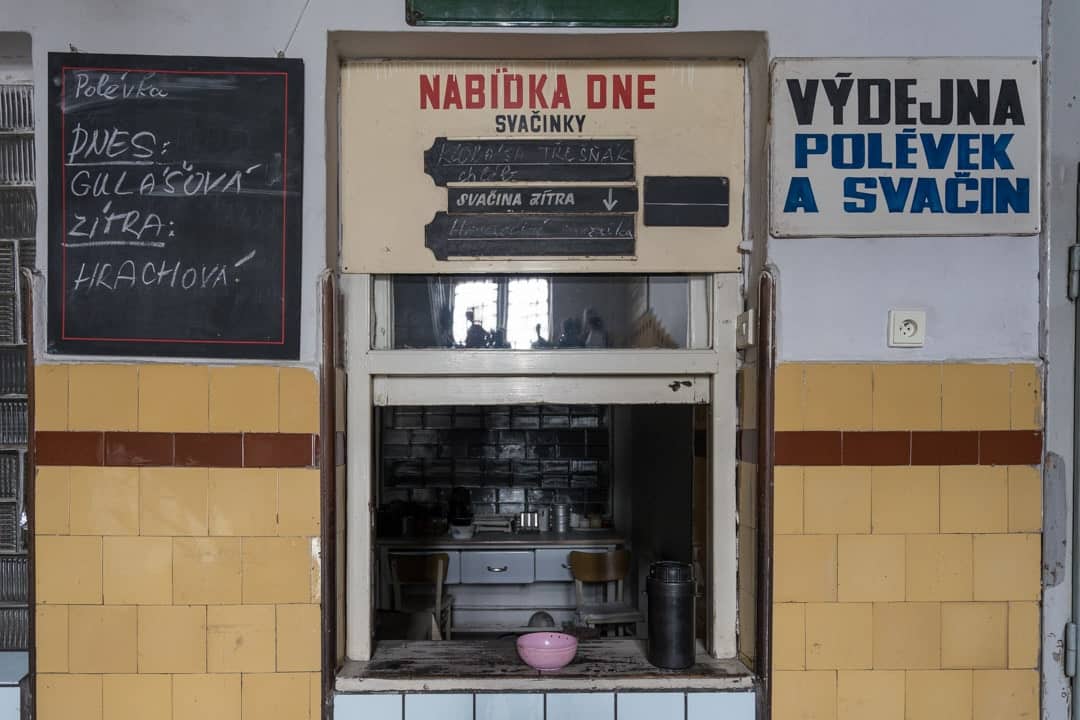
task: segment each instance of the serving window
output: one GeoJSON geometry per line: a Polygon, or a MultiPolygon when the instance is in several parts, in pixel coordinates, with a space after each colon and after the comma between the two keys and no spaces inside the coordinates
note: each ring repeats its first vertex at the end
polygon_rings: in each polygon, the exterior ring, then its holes
{"type": "MultiPolygon", "coordinates": [[[[653,560],[678,560],[694,563],[699,591],[695,629],[701,648],[715,658],[734,658],[736,629],[735,388],[734,318],[738,310],[738,276],[469,276],[345,276],[347,336],[371,337],[370,350],[348,352],[349,658],[378,664],[412,658],[436,637],[456,643],[488,643],[541,624],[582,629],[568,553],[630,551],[630,566],[623,589],[629,604],[643,614],[611,634],[601,628],[596,636],[624,643],[644,639],[647,607],[643,581],[653,560]],[[433,348],[431,338],[437,336],[435,289],[462,315],[467,307],[473,323],[512,321],[511,292],[519,281],[537,288],[527,318],[535,327],[538,304],[553,328],[572,287],[572,318],[605,308],[604,326],[613,339],[601,346],[529,343],[529,348],[469,347],[467,333],[445,321],[455,340],[433,348]],[[681,343],[633,343],[618,339],[632,323],[611,312],[643,293],[638,306],[648,308],[648,295],[674,288],[681,343]],[[444,600],[452,598],[447,618],[402,616],[410,591],[430,592],[424,583],[395,583],[394,559],[406,555],[437,556],[444,600]],[[555,506],[567,506],[566,534],[556,531],[555,506]],[[547,516],[542,529],[524,528],[534,514],[547,516]],[[454,523],[469,526],[467,538],[455,536],[454,523]],[[364,299],[376,310],[366,314],[364,299]]],[[[635,671],[649,671],[641,649],[635,671]]]]}
{"type": "Polygon", "coordinates": [[[357,663],[353,689],[394,689],[395,676],[442,666],[447,685],[425,678],[428,689],[451,689],[470,663],[483,671],[469,675],[469,689],[497,689],[521,670],[485,643],[538,624],[589,623],[583,619],[571,552],[615,553],[631,612],[604,636],[573,680],[594,688],[620,681],[619,663],[642,682],[666,682],[643,664],[643,573],[653,559],[695,563],[700,598],[695,627],[702,651],[704,685],[733,674],[737,644],[736,375],[735,324],[742,307],[745,140],[745,67],[738,60],[493,60],[440,62],[365,60],[344,62],[340,69],[340,264],[347,374],[347,657],[357,663]],[[434,605],[422,604],[419,624],[401,615],[412,591],[429,592],[436,586],[434,605]]]}

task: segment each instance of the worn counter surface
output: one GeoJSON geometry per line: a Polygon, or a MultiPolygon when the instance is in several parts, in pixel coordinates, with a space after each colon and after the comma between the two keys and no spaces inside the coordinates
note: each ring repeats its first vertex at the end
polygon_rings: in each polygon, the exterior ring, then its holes
{"type": "Polygon", "coordinates": [[[571,531],[566,533],[544,532],[508,533],[492,532],[480,533],[468,539],[455,539],[448,536],[393,538],[376,538],[376,546],[396,549],[467,549],[559,547],[586,547],[620,545],[625,544],[625,539],[612,529],[590,531],[571,531]]]}
{"type": "Polygon", "coordinates": [[[754,687],[754,677],[742,663],[733,659],[716,660],[699,650],[694,666],[685,670],[662,670],[649,664],[645,655],[645,641],[635,638],[606,638],[581,642],[575,659],[562,670],[542,673],[523,663],[517,655],[514,637],[495,640],[433,641],[384,641],[377,643],[373,659],[367,662],[347,661],[335,681],[338,692],[383,692],[547,690],[609,691],[638,689],[705,690],[746,690],[754,687]]]}

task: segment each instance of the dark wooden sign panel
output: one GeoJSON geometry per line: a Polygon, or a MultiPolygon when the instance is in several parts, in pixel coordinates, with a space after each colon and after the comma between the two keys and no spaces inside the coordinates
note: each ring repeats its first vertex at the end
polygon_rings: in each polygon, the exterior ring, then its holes
{"type": "Polygon", "coordinates": [[[448,209],[451,214],[474,213],[537,213],[542,212],[565,213],[594,213],[633,212],[638,209],[638,195],[636,187],[572,186],[479,186],[467,185],[448,188],[448,209]]]}
{"type": "Polygon", "coordinates": [[[303,71],[299,60],[67,54],[49,55],[49,351],[59,353],[286,359],[299,357],[303,71]]]}
{"type": "Polygon", "coordinates": [[[635,249],[635,218],[634,214],[562,215],[555,214],[502,216],[485,214],[455,215],[438,212],[433,222],[426,226],[425,244],[439,260],[462,257],[612,256],[631,256],[635,249]]]}
{"type": "Polygon", "coordinates": [[[669,177],[665,176],[651,177],[644,178],[644,226],[725,227],[729,225],[729,183],[726,177],[669,177]]]}
{"type": "Polygon", "coordinates": [[[533,182],[598,182],[633,181],[635,172],[634,141],[630,139],[556,139],[468,140],[439,137],[424,154],[424,169],[439,187],[455,183],[533,182]]]}
{"type": "Polygon", "coordinates": [[[592,0],[586,3],[579,0],[406,0],[406,18],[410,25],[487,25],[512,26],[676,27],[678,20],[678,0],[592,0]]]}

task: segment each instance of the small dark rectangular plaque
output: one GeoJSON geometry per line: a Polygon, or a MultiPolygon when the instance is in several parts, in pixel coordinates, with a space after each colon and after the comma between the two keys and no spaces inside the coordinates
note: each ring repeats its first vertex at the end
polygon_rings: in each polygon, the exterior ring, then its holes
{"type": "Polygon", "coordinates": [[[678,20],[678,0],[592,0],[585,2],[578,0],[406,0],[406,20],[411,25],[471,25],[538,26],[649,27],[676,27],[678,20]]]}
{"type": "Polygon", "coordinates": [[[495,214],[552,212],[557,213],[597,213],[634,212],[638,210],[638,195],[636,187],[572,186],[469,186],[448,187],[448,204],[450,214],[490,213],[495,214]]]}
{"type": "Polygon", "coordinates": [[[631,181],[635,178],[634,143],[633,139],[588,139],[456,140],[439,137],[424,154],[424,169],[437,185],[444,186],[449,183],[542,182],[548,181],[577,182],[631,181]]]}
{"type": "Polygon", "coordinates": [[[635,215],[631,213],[595,215],[582,214],[520,215],[508,216],[477,214],[469,215],[452,215],[438,211],[435,219],[425,227],[425,244],[440,261],[455,257],[527,257],[550,256],[633,256],[635,249],[635,215]]]}
{"type": "Polygon", "coordinates": [[[729,223],[729,183],[727,177],[645,177],[644,182],[644,226],[726,227],[729,223]]]}

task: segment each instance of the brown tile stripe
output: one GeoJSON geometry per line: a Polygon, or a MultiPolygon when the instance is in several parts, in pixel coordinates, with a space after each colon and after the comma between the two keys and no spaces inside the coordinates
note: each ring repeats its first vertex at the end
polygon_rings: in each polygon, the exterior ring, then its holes
{"type": "Polygon", "coordinates": [[[842,432],[814,431],[790,432],[777,431],[774,436],[774,461],[776,465],[842,465],[842,432]]]}
{"type": "Polygon", "coordinates": [[[911,432],[900,432],[884,431],[882,432],[855,432],[843,433],[842,444],[842,465],[910,465],[911,432]]]}
{"type": "Polygon", "coordinates": [[[779,431],[775,433],[775,464],[791,466],[850,465],[869,466],[926,465],[1034,465],[1042,462],[1042,431],[959,431],[937,432],[877,431],[867,432],[823,431],[779,431]]]}
{"type": "Polygon", "coordinates": [[[318,467],[318,435],[306,433],[178,433],[42,431],[35,433],[37,465],[65,466],[69,465],[227,467],[318,467]]]}

